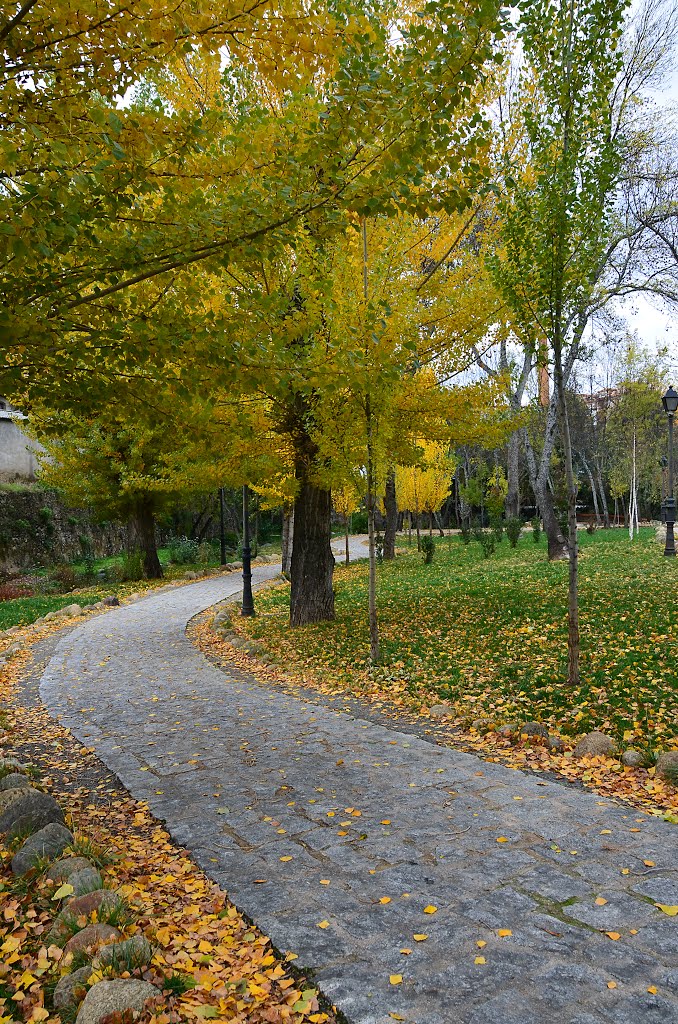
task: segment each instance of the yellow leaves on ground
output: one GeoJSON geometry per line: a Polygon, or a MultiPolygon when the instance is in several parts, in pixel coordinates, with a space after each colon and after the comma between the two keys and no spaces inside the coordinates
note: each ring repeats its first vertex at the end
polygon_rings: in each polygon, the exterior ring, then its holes
{"type": "Polygon", "coordinates": [[[605,898],[601,897],[597,897],[594,902],[598,906],[602,906],[606,905],[608,901],[605,898]]]}
{"type": "Polygon", "coordinates": [[[666,905],[658,903],[654,905],[665,914],[669,916],[678,916],[678,905],[666,905]]]}
{"type": "Polygon", "coordinates": [[[398,974],[391,974],[389,980],[391,985],[399,985],[402,983],[403,979],[402,975],[398,974]]]}
{"type": "Polygon", "coordinates": [[[321,920],[323,921],[318,922],[317,928],[318,927],[322,929],[327,929],[329,926],[329,921],[325,920],[321,920]]]}
{"type": "Polygon", "coordinates": [[[620,939],[621,937],[620,933],[611,931],[608,931],[604,933],[611,939],[615,941],[620,939]]]}
{"type": "Polygon", "coordinates": [[[390,903],[391,902],[391,898],[387,896],[386,896],[379,898],[379,903],[385,905],[390,903]]]}
{"type": "Polygon", "coordinates": [[[422,942],[428,939],[428,934],[422,933],[415,933],[413,936],[414,940],[418,942],[422,942]]]}
{"type": "Polygon", "coordinates": [[[423,912],[427,914],[434,914],[436,913],[438,908],[432,905],[429,905],[425,907],[423,912]]]}
{"type": "Polygon", "coordinates": [[[476,956],[473,962],[477,965],[483,965],[487,962],[486,961],[485,957],[481,956],[476,956]]]}
{"type": "Polygon", "coordinates": [[[497,933],[499,937],[508,937],[512,936],[512,931],[509,929],[498,929],[497,933]]]}

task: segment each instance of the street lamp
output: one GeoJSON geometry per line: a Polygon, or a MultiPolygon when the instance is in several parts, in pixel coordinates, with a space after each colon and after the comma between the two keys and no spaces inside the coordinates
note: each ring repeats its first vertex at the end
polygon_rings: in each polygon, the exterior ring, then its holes
{"type": "Polygon", "coordinates": [[[241,616],[255,616],[255,611],[251,583],[252,578],[251,565],[251,554],[249,524],[249,492],[248,485],[243,485],[243,545],[242,549],[243,579],[243,594],[241,616]]]}
{"type": "Polygon", "coordinates": [[[666,540],[664,556],[675,557],[676,553],[674,535],[674,530],[676,507],[676,500],[674,496],[673,467],[673,424],[674,416],[678,408],[678,393],[670,386],[662,400],[663,407],[668,416],[668,479],[667,496],[665,501],[666,515],[666,540]]]}

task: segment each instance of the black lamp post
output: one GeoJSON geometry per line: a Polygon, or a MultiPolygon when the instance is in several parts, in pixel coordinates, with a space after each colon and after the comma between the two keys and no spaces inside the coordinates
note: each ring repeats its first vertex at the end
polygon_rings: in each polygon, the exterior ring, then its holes
{"type": "Polygon", "coordinates": [[[666,455],[662,456],[660,461],[661,473],[661,522],[666,523],[666,507],[665,502],[667,490],[666,483],[668,464],[668,459],[666,455]]]}
{"type": "Polygon", "coordinates": [[[248,485],[243,485],[243,545],[242,549],[243,577],[243,594],[241,616],[255,616],[255,611],[251,583],[252,576],[251,567],[251,555],[249,521],[249,492],[248,485]]]}
{"type": "Polygon", "coordinates": [[[225,522],[225,500],[224,489],[222,486],[219,490],[220,520],[220,562],[222,566],[226,564],[225,522]]]}
{"type": "Polygon", "coordinates": [[[670,386],[662,400],[664,409],[668,416],[668,431],[669,435],[668,446],[668,478],[667,495],[665,500],[666,518],[666,540],[664,556],[675,557],[676,553],[675,547],[674,530],[676,507],[676,500],[674,496],[673,463],[673,426],[674,416],[678,408],[678,393],[670,386]]]}

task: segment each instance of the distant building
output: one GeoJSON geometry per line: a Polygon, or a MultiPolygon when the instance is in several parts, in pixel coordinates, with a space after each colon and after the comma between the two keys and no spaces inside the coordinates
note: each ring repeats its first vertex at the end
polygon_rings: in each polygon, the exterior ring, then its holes
{"type": "Polygon", "coordinates": [[[41,445],[28,437],[21,428],[22,421],[26,421],[27,417],[17,409],[13,408],[6,399],[0,397],[0,482],[30,482],[35,480],[38,466],[37,452],[43,450],[41,445]]]}

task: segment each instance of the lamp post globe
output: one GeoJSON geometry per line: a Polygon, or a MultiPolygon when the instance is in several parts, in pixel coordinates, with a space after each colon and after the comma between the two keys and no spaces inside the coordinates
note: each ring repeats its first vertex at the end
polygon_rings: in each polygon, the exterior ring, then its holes
{"type": "Polygon", "coordinates": [[[667,495],[665,501],[666,540],[664,555],[670,557],[676,557],[674,533],[674,527],[676,516],[676,500],[674,494],[673,434],[674,417],[678,408],[678,393],[670,386],[662,399],[663,408],[668,417],[668,476],[667,495]]]}

